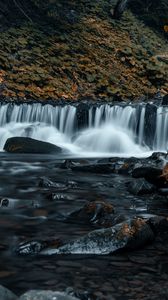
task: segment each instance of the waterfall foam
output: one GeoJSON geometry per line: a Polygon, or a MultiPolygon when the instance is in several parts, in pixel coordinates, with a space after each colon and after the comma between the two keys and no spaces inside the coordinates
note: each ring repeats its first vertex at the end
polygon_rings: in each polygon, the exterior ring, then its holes
{"type": "Polygon", "coordinates": [[[110,153],[115,153],[119,154],[124,153],[140,153],[142,150],[140,146],[134,143],[134,140],[129,131],[125,131],[120,127],[115,126],[111,124],[109,125],[103,125],[97,128],[91,128],[82,132],[77,139],[76,138],[75,144],[85,151],[95,152],[110,153]]]}
{"type": "MultiPolygon", "coordinates": [[[[78,131],[77,125],[77,107],[71,105],[59,106],[54,107],[49,104],[42,105],[40,103],[16,105],[11,103],[0,104],[0,146],[1,151],[7,138],[15,136],[25,136],[34,138],[40,140],[49,142],[70,150],[74,155],[87,156],[96,156],[100,155],[107,156],[111,156],[115,155],[120,156],[146,156],[149,152],[148,146],[144,144],[145,126],[145,117],[146,109],[145,105],[141,105],[133,106],[129,105],[123,106],[117,105],[111,106],[108,104],[101,105],[97,107],[93,106],[88,110],[88,123],[84,124],[84,130],[78,131]]],[[[155,136],[153,143],[153,150],[158,151],[167,151],[168,125],[168,111],[163,107],[158,107],[156,121],[155,136]]]]}

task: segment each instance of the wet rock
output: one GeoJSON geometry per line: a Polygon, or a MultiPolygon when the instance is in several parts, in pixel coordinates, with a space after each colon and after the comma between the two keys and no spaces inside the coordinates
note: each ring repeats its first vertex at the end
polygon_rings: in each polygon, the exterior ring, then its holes
{"type": "Polygon", "coordinates": [[[113,221],[114,208],[113,205],[107,202],[101,201],[92,201],[94,202],[89,202],[85,204],[82,208],[74,212],[73,212],[68,216],[67,221],[72,221],[74,220],[80,222],[84,222],[84,223],[88,222],[94,224],[95,224],[106,227],[110,227],[113,221]]]}
{"type": "Polygon", "coordinates": [[[163,98],[163,97],[160,91],[156,92],[156,93],[152,98],[152,100],[151,98],[152,102],[159,106],[159,104],[160,106],[163,98]]]}
{"type": "Polygon", "coordinates": [[[73,171],[86,172],[94,173],[105,174],[114,173],[115,169],[114,165],[112,164],[88,164],[86,165],[73,166],[72,164],[71,168],[73,171]]]}
{"type": "Polygon", "coordinates": [[[153,104],[148,103],[146,106],[145,114],[144,127],[144,134],[145,132],[144,140],[145,144],[152,148],[155,134],[156,122],[157,110],[157,106],[153,104]]]}
{"type": "Polygon", "coordinates": [[[158,217],[152,217],[147,220],[147,222],[150,226],[155,234],[163,234],[165,231],[167,234],[168,230],[168,218],[160,216],[156,216],[158,217]]]}
{"type": "Polygon", "coordinates": [[[68,243],[64,244],[59,240],[51,240],[40,242],[38,241],[28,242],[20,245],[17,250],[16,253],[20,255],[29,255],[40,254],[44,255],[61,254],[91,254],[104,255],[108,254],[113,253],[119,250],[131,250],[138,249],[148,243],[152,242],[158,234],[160,235],[168,231],[168,218],[162,217],[153,216],[147,219],[139,218],[134,218],[130,220],[126,220],[112,227],[104,229],[95,230],[90,232],[84,236],[77,239],[68,243]]]}
{"type": "Polygon", "coordinates": [[[73,181],[67,181],[67,185],[69,189],[70,188],[76,189],[78,186],[77,182],[73,181]]]}
{"type": "Polygon", "coordinates": [[[162,101],[162,105],[168,105],[168,94],[167,94],[163,97],[162,101]]]}
{"type": "Polygon", "coordinates": [[[132,177],[136,178],[149,177],[150,179],[150,176],[155,178],[155,179],[159,177],[162,173],[162,170],[160,169],[155,168],[151,167],[137,167],[139,168],[135,168],[132,172],[132,177]]]}
{"type": "MultiPolygon", "coordinates": [[[[138,249],[151,242],[155,239],[155,234],[150,226],[147,222],[147,221],[141,218],[137,218],[133,220],[131,224],[130,233],[131,236],[128,241],[125,247],[125,248],[129,250],[138,249]]],[[[126,230],[127,232],[127,228],[126,226],[126,230]]]]}
{"type": "Polygon", "coordinates": [[[69,195],[64,194],[60,193],[51,193],[47,195],[47,199],[51,201],[60,200],[71,200],[74,198],[69,195]]]}
{"type": "Polygon", "coordinates": [[[167,153],[161,152],[156,152],[152,153],[152,154],[149,158],[149,160],[153,160],[157,162],[158,161],[162,161],[163,163],[163,159],[166,159],[167,155],[167,153]]]}
{"type": "Polygon", "coordinates": [[[120,19],[127,6],[128,0],[118,0],[116,6],[114,7],[114,11],[112,13],[113,18],[118,19],[120,19]]]}
{"type": "Polygon", "coordinates": [[[150,183],[154,185],[159,188],[166,187],[168,187],[168,184],[164,177],[162,177],[162,170],[160,169],[155,168],[151,167],[141,167],[133,170],[132,175],[135,178],[144,178],[150,183]]]}
{"type": "Polygon", "coordinates": [[[32,290],[31,290],[27,292],[20,297],[19,300],[52,300],[79,300],[79,298],[74,297],[67,294],[67,293],[54,291],[32,290]]]}
{"type": "Polygon", "coordinates": [[[30,255],[34,254],[33,255],[38,253],[45,248],[44,244],[40,242],[36,241],[30,241],[32,242],[25,243],[21,243],[17,249],[15,250],[18,255],[30,255]]]}
{"type": "Polygon", "coordinates": [[[71,159],[67,159],[61,164],[60,168],[63,169],[71,169],[73,167],[81,167],[89,165],[90,167],[90,163],[89,160],[83,159],[77,159],[73,160],[71,159]]]}
{"type": "Polygon", "coordinates": [[[9,200],[6,198],[1,198],[0,201],[0,207],[8,207],[9,205],[9,200]]]}
{"type": "Polygon", "coordinates": [[[4,146],[4,150],[8,152],[15,153],[33,153],[42,154],[57,153],[61,153],[62,151],[63,150],[59,147],[53,144],[46,142],[41,141],[26,137],[14,137],[7,139],[7,140],[4,146]]]}
{"type": "Polygon", "coordinates": [[[40,178],[39,185],[40,187],[49,188],[55,188],[59,190],[66,190],[67,188],[65,184],[54,182],[49,179],[45,177],[41,177],[43,178],[40,178]]]}
{"type": "Polygon", "coordinates": [[[89,115],[89,105],[85,103],[79,103],[79,105],[77,107],[76,116],[77,122],[77,126],[78,130],[79,130],[87,126],[88,125],[89,115]]]}
{"type": "Polygon", "coordinates": [[[40,177],[39,186],[39,187],[43,187],[47,188],[50,187],[54,187],[55,183],[48,179],[49,178],[43,177],[41,179],[40,177]]]}
{"type": "Polygon", "coordinates": [[[129,182],[128,187],[128,191],[134,195],[139,195],[150,194],[154,192],[155,190],[155,186],[151,184],[145,180],[141,178],[134,181],[129,182]]]}
{"type": "Polygon", "coordinates": [[[124,175],[128,175],[132,169],[134,165],[130,165],[126,163],[124,163],[118,168],[118,172],[116,173],[124,175]]]}
{"type": "Polygon", "coordinates": [[[1,285],[0,286],[0,299],[3,300],[14,300],[18,299],[16,295],[13,294],[10,290],[6,288],[1,285]]]}
{"type": "MultiPolygon", "coordinates": [[[[77,289],[77,291],[70,287],[69,286],[66,290],[67,294],[72,296],[75,297],[79,298],[81,300],[90,300],[95,299],[95,296],[93,294],[86,291],[82,292],[84,291],[78,291],[77,289]]],[[[96,300],[99,300],[98,296],[97,298],[96,296],[96,300]]]]}
{"type": "Polygon", "coordinates": [[[72,164],[72,161],[68,159],[66,159],[60,166],[61,169],[70,169],[72,164]]]}
{"type": "Polygon", "coordinates": [[[119,158],[110,158],[110,162],[113,163],[115,169],[115,173],[123,175],[127,175],[130,174],[135,167],[136,165],[141,166],[142,164],[140,159],[139,158],[132,157],[125,159],[120,159],[119,161],[119,158]]]}
{"type": "Polygon", "coordinates": [[[33,241],[21,243],[16,250],[15,249],[16,254],[24,256],[31,255],[37,255],[39,252],[48,247],[52,247],[56,248],[62,245],[62,242],[58,239],[54,240],[38,241],[33,241]]]}
{"type": "Polygon", "coordinates": [[[168,188],[160,188],[159,190],[158,188],[158,193],[161,195],[168,196],[168,188]]]}
{"type": "Polygon", "coordinates": [[[121,223],[109,228],[103,229],[95,230],[78,239],[64,245],[56,249],[46,249],[41,252],[41,254],[49,255],[56,254],[89,254],[106,255],[114,252],[121,249],[135,249],[143,246],[147,243],[151,242],[155,237],[154,233],[149,224],[143,218],[137,218],[132,220],[128,220],[125,222],[121,223]]]}

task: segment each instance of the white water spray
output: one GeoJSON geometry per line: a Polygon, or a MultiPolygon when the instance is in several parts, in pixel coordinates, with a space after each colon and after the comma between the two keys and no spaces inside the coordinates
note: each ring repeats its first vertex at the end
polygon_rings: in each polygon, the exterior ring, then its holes
{"type": "MultiPolygon", "coordinates": [[[[130,105],[122,107],[118,105],[112,106],[108,104],[90,108],[88,124],[84,130],[78,132],[75,126],[77,120],[76,111],[76,107],[69,105],[52,107],[50,104],[45,105],[37,104],[24,104],[20,105],[6,104],[1,104],[0,109],[0,149],[2,150],[7,138],[17,136],[25,136],[52,143],[67,149],[75,155],[84,156],[111,156],[115,155],[120,156],[147,156],[149,153],[149,148],[144,145],[144,130],[145,106],[141,105],[136,107],[130,105]]],[[[157,113],[157,117],[155,137],[153,145],[154,150],[166,150],[167,146],[168,130],[168,114],[163,107],[159,107],[157,113]]]]}

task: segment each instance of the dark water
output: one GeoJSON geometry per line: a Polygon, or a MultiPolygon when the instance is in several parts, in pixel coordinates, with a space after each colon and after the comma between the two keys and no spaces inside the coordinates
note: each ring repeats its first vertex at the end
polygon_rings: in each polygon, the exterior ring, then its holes
{"type": "Polygon", "coordinates": [[[20,242],[31,240],[58,239],[67,241],[80,236],[96,228],[96,225],[83,224],[75,220],[68,224],[64,220],[67,215],[81,207],[88,201],[95,200],[105,200],[113,204],[117,213],[130,217],[134,215],[151,214],[167,215],[168,209],[166,197],[157,195],[139,196],[133,196],[127,190],[126,185],[131,179],[129,175],[83,173],[61,168],[64,158],[56,159],[52,156],[22,155],[23,156],[0,153],[0,194],[1,200],[0,215],[0,283],[9,288],[19,295],[29,289],[43,289],[64,290],[70,286],[76,289],[87,290],[103,299],[112,299],[112,295],[117,299],[167,299],[168,277],[168,239],[165,235],[164,243],[159,237],[154,243],[136,251],[106,256],[86,256],[74,255],[66,256],[56,255],[52,256],[20,257],[16,255],[14,250],[20,242]],[[47,188],[39,186],[40,178],[45,176],[58,184],[57,188],[47,188]],[[3,203],[2,199],[8,199],[9,201],[3,203]],[[50,195],[54,193],[54,200],[50,195]]]}

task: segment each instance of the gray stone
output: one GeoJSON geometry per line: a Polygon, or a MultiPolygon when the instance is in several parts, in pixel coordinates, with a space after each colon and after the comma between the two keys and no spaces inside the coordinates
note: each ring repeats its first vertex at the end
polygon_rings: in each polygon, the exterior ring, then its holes
{"type": "Polygon", "coordinates": [[[145,180],[146,179],[141,178],[137,178],[139,179],[136,179],[136,181],[130,182],[128,186],[128,191],[134,195],[139,195],[150,194],[154,192],[155,190],[155,189],[154,185],[153,185],[145,180]]]}
{"type": "Polygon", "coordinates": [[[36,290],[31,290],[27,292],[20,297],[19,300],[79,300],[78,298],[67,295],[67,293],[54,291],[50,291],[36,290]]]}
{"type": "Polygon", "coordinates": [[[14,294],[9,290],[1,285],[0,286],[0,299],[3,300],[14,300],[18,299],[16,295],[14,294]]]}
{"type": "Polygon", "coordinates": [[[140,218],[133,218],[135,219],[130,219],[114,226],[109,228],[94,230],[83,236],[64,245],[57,248],[50,248],[42,250],[41,254],[47,255],[60,254],[77,254],[106,255],[114,252],[120,249],[136,249],[154,240],[154,234],[152,230],[145,220],[140,218]]]}
{"type": "Polygon", "coordinates": [[[27,137],[14,137],[7,139],[7,140],[4,146],[4,150],[7,152],[16,153],[34,153],[39,154],[60,153],[62,152],[62,149],[59,147],[53,144],[46,142],[41,141],[27,137]]]}

